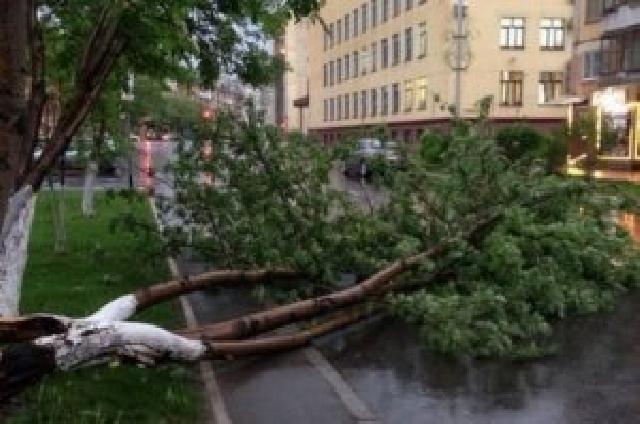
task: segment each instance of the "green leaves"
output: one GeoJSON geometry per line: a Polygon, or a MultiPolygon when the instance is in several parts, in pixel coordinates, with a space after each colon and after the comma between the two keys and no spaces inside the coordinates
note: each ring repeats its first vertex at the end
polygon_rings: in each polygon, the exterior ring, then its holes
{"type": "Polygon", "coordinates": [[[192,228],[195,235],[189,244],[215,266],[236,267],[289,266],[306,272],[309,277],[292,290],[281,291],[261,287],[259,295],[284,300],[322,291],[336,282],[343,271],[368,276],[393,261],[427,249],[445,240],[455,240],[448,252],[395,281],[395,291],[386,298],[390,312],[418,327],[427,346],[446,354],[527,358],[551,352],[553,322],[570,316],[607,310],[613,305],[617,296],[640,282],[640,253],[627,235],[612,222],[612,212],[627,203],[621,195],[580,181],[552,175],[537,160],[511,161],[494,141],[467,137],[451,138],[433,150],[410,156],[404,169],[390,168],[384,182],[389,201],[376,210],[363,212],[355,202],[328,182],[337,153],[325,150],[313,140],[263,125],[252,112],[247,122],[238,122],[223,114],[211,125],[200,127],[199,140],[191,150],[184,150],[176,166],[177,201],[173,216],[184,216],[184,223],[168,233],[185,246],[184,228],[192,228]],[[480,219],[496,215],[501,218],[469,239],[461,239],[480,219]]]}

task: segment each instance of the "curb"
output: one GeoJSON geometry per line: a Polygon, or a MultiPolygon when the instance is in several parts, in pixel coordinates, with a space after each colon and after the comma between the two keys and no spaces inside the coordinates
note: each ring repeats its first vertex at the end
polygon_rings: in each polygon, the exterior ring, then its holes
{"type": "MultiPolygon", "coordinates": [[[[205,394],[208,400],[207,405],[210,410],[209,419],[206,421],[211,424],[232,424],[214,371],[210,361],[200,361],[198,366],[205,394]]],[[[198,323],[193,309],[190,304],[186,296],[180,296],[179,300],[184,318],[189,329],[197,327],[198,323]]],[[[167,257],[167,262],[173,278],[178,279],[182,278],[177,261],[172,257],[167,257]]],[[[159,213],[151,196],[148,200],[157,227],[162,231],[162,224],[159,218],[159,213]]]]}

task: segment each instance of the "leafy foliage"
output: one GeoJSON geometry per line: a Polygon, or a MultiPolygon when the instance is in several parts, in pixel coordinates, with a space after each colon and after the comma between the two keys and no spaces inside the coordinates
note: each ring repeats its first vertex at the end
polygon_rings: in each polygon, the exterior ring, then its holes
{"type": "Polygon", "coordinates": [[[532,357],[547,352],[553,322],[571,315],[597,312],[613,306],[616,296],[637,284],[640,255],[626,233],[617,227],[613,213],[633,200],[584,182],[548,173],[546,160],[533,155],[526,159],[512,160],[498,142],[471,137],[429,136],[419,153],[408,156],[406,167],[394,169],[390,178],[384,180],[389,200],[374,212],[363,212],[355,202],[330,183],[333,152],[321,149],[314,142],[299,135],[286,135],[253,119],[239,124],[222,117],[209,128],[203,128],[198,146],[184,150],[176,166],[178,194],[173,214],[182,218],[187,225],[174,226],[168,233],[177,248],[189,243],[215,265],[248,267],[259,266],[292,266],[309,274],[297,295],[304,295],[335,280],[343,270],[367,275],[400,258],[420,252],[447,239],[453,242],[447,254],[425,264],[396,283],[395,289],[385,300],[391,312],[418,326],[427,344],[443,353],[482,356],[532,357]],[[486,217],[499,217],[495,223],[469,238],[464,236],[486,217]]]}

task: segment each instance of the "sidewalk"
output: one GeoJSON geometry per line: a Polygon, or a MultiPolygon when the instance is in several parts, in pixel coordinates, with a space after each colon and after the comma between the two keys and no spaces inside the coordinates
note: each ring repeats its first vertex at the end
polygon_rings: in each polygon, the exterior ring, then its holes
{"type": "MultiPolygon", "coordinates": [[[[367,406],[360,400],[337,372],[315,348],[305,348],[286,353],[229,363],[219,362],[214,364],[216,382],[221,391],[230,420],[234,424],[280,424],[289,423],[320,424],[340,424],[373,423],[377,422],[367,406]]],[[[199,323],[219,321],[260,309],[260,305],[252,299],[247,289],[218,289],[205,292],[195,293],[187,297],[199,323]]],[[[204,266],[186,258],[181,258],[178,262],[181,273],[189,275],[204,271],[204,266]]]]}

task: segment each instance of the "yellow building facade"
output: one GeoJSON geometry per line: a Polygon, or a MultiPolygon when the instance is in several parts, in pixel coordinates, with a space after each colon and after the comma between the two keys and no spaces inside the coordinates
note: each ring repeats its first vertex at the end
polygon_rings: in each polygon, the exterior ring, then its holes
{"type": "Polygon", "coordinates": [[[476,101],[488,96],[493,96],[491,120],[500,124],[527,122],[540,126],[557,126],[566,118],[566,107],[558,101],[566,89],[566,72],[571,55],[573,6],[565,0],[398,0],[327,0],[320,13],[322,19],[310,25],[308,38],[309,106],[308,124],[310,131],[330,143],[347,130],[361,130],[385,124],[394,138],[412,141],[426,128],[447,127],[458,104],[461,117],[473,118],[477,115],[476,101]]]}

